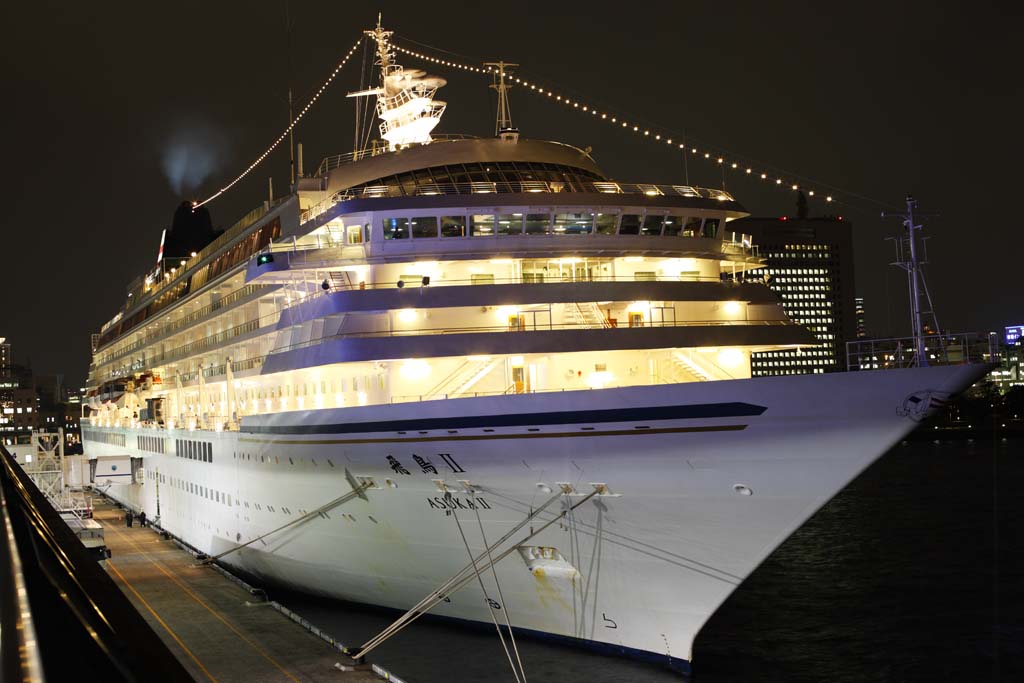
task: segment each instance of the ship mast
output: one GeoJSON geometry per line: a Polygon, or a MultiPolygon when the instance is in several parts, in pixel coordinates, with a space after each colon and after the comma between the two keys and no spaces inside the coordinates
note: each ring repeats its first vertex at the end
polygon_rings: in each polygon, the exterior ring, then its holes
{"type": "MultiPolygon", "coordinates": [[[[927,260],[921,258],[920,253],[924,246],[923,239],[919,245],[919,235],[924,225],[915,222],[915,210],[918,202],[912,195],[906,195],[906,212],[882,212],[882,218],[900,218],[906,230],[906,236],[897,241],[897,260],[894,264],[907,272],[911,323],[914,348],[918,366],[928,366],[925,341],[924,316],[931,315],[935,328],[935,333],[939,335],[940,331],[925,278],[922,266],[927,260]],[[929,311],[922,311],[922,294],[927,299],[929,311]]],[[[917,218],[927,215],[934,215],[917,212],[917,218]]]]}
{"type": "Polygon", "coordinates": [[[506,69],[519,66],[519,65],[502,61],[485,63],[484,66],[490,67],[494,76],[494,82],[490,87],[498,92],[498,104],[496,121],[495,136],[503,139],[516,140],[518,136],[518,129],[513,127],[507,92],[512,86],[506,80],[506,69]]]}

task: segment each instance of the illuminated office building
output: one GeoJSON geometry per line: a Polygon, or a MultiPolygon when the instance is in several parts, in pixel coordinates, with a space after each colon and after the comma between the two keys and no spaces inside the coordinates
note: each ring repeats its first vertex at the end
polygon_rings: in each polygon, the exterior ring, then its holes
{"type": "Polygon", "coordinates": [[[857,309],[854,292],[852,225],[840,217],[806,218],[781,217],[777,218],[751,218],[734,221],[729,228],[751,235],[766,263],[766,268],[751,272],[751,277],[766,277],[770,288],[778,294],[787,313],[792,319],[808,328],[820,342],[820,346],[762,352],[751,355],[752,376],[811,374],[846,370],[845,343],[856,338],[859,332],[857,309]]]}

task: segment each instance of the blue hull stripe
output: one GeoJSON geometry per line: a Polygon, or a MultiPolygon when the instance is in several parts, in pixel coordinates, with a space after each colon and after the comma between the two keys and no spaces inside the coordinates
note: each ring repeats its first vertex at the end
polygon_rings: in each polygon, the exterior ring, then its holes
{"type": "Polygon", "coordinates": [[[592,410],[451,417],[369,422],[243,427],[243,432],[269,434],[344,434],[470,428],[584,424],[638,421],[643,423],[664,420],[721,418],[762,415],[767,407],[741,402],[592,410]]]}

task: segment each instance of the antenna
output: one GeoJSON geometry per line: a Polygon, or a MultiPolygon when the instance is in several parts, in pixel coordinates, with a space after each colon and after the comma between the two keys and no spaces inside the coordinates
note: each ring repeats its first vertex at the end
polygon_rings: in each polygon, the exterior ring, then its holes
{"type": "MultiPolygon", "coordinates": [[[[926,253],[924,259],[919,258],[919,252],[925,249],[924,241],[918,244],[918,235],[923,228],[922,224],[915,223],[915,211],[918,201],[909,193],[906,197],[906,212],[882,212],[882,218],[900,218],[906,230],[906,235],[897,241],[897,261],[893,264],[907,271],[910,306],[911,326],[918,367],[928,365],[925,349],[923,319],[925,315],[931,315],[936,335],[940,330],[922,267],[927,261],[926,253]],[[922,290],[927,300],[929,310],[923,311],[921,307],[922,290]]],[[[916,218],[938,215],[918,212],[916,218]]]]}
{"type": "Polygon", "coordinates": [[[498,92],[498,103],[495,136],[503,139],[518,140],[518,129],[513,128],[507,92],[512,86],[506,82],[506,68],[518,67],[518,64],[507,63],[500,61],[483,63],[487,67],[495,67],[491,69],[494,75],[494,82],[490,87],[498,92]]]}

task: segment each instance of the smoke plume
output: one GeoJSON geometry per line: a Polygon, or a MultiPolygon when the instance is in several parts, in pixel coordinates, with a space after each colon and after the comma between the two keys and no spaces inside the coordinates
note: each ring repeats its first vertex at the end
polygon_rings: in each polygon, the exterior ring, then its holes
{"type": "Polygon", "coordinates": [[[210,126],[203,124],[191,124],[173,131],[165,143],[162,155],[162,164],[164,172],[170,185],[176,194],[183,197],[197,189],[220,165],[223,155],[223,138],[210,126]]]}

